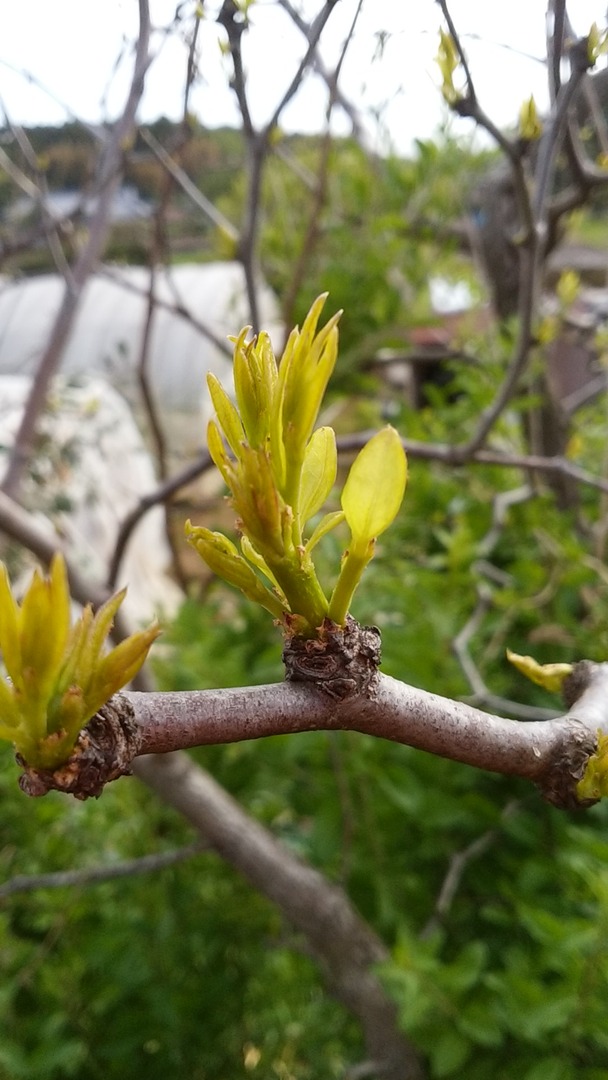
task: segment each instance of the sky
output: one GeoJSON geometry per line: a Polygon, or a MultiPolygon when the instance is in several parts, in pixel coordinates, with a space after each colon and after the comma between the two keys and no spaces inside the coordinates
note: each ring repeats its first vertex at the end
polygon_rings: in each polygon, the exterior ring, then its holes
{"type": "MultiPolygon", "coordinates": [[[[74,115],[90,123],[116,117],[124,102],[133,60],[129,46],[137,32],[137,0],[30,0],[25,4],[3,4],[0,10],[0,105],[14,124],[60,124],[74,115]]],[[[429,138],[445,119],[435,62],[441,13],[435,0],[364,0],[342,71],[340,87],[360,112],[371,147],[408,153],[415,138],[429,138]]],[[[547,107],[546,80],[542,60],[545,50],[546,0],[509,0],[508,4],[470,0],[453,0],[449,8],[466,47],[480,102],[500,126],[515,122],[521,101],[533,94],[540,108],[547,107]]],[[[270,118],[305,49],[304,38],[274,0],[253,0],[244,49],[252,114],[257,124],[270,118]]],[[[154,60],[148,76],[139,119],[150,122],[162,114],[176,120],[182,112],[187,48],[184,31],[193,24],[188,18],[176,32],[168,33],[179,0],[151,0],[154,60]]],[[[204,0],[198,59],[199,74],[191,98],[191,110],[204,126],[239,125],[239,115],[228,82],[229,63],[220,46],[226,35],[214,20],[221,3],[204,0]]],[[[288,131],[318,131],[323,129],[327,92],[320,78],[311,75],[282,115],[281,126],[288,131]]],[[[357,0],[338,0],[325,29],[321,53],[328,67],[335,66],[357,7],[357,0]]],[[[585,35],[593,22],[605,24],[605,0],[578,0],[570,5],[575,32],[585,35]]],[[[321,0],[293,0],[309,20],[321,6],[321,0]]],[[[337,111],[333,127],[339,134],[350,131],[348,119],[337,111]]],[[[194,11],[194,0],[184,0],[179,6],[186,16],[194,11]]],[[[469,121],[458,121],[455,129],[463,134],[473,131],[469,121]]]]}

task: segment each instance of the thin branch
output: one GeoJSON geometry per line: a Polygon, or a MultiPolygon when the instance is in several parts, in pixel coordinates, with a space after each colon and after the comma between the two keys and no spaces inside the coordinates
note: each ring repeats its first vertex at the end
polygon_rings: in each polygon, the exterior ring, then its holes
{"type": "Polygon", "coordinates": [[[296,257],[294,269],[283,300],[282,311],[283,322],[286,329],[293,324],[295,301],[304,276],[305,270],[319,237],[322,210],[327,198],[330,154],[332,144],[331,127],[331,116],[338,97],[338,86],[342,67],[362,9],[363,0],[359,0],[347,35],[343,43],[338,62],[333,73],[327,80],[329,94],[326,112],[326,130],[321,148],[313,199],[299,252],[296,257]]]}
{"type": "Polygon", "coordinates": [[[149,283],[144,324],[142,333],[136,370],[145,412],[155,451],[155,456],[161,481],[167,479],[167,452],[166,441],[152,390],[149,369],[150,346],[152,338],[154,319],[156,308],[154,297],[157,267],[153,262],[149,269],[149,283]]]}
{"type": "Polygon", "coordinates": [[[179,849],[141,857],[111,865],[33,875],[17,875],[0,885],[0,899],[20,893],[49,889],[72,887],[87,887],[120,878],[130,877],[146,873],[154,873],[189,859],[207,850],[203,842],[199,840],[194,843],[179,849]]]}
{"type": "Polygon", "coordinates": [[[564,51],[566,22],[566,0],[550,0],[548,11],[552,16],[552,25],[547,35],[547,51],[549,82],[550,101],[553,106],[561,87],[561,65],[564,51]]]}
{"type": "MultiPolygon", "coordinates": [[[[527,779],[535,783],[549,801],[562,808],[580,807],[577,787],[590,757],[597,750],[598,732],[608,734],[608,664],[578,663],[564,685],[572,705],[568,712],[550,721],[515,721],[405,684],[377,671],[362,689],[348,689],[352,679],[334,679],[336,654],[330,656],[324,679],[332,679],[331,694],[321,689],[324,680],[319,656],[312,655],[306,682],[286,681],[279,684],[215,690],[164,693],[125,691],[112,698],[83,730],[68,766],[50,772],[25,765],[19,784],[29,796],[39,796],[56,789],[82,798],[99,795],[106,783],[132,771],[134,759],[205,745],[216,745],[309,731],[353,731],[394,742],[485,770],[527,779]]],[[[299,651],[299,661],[302,666],[307,653],[299,651]]],[[[360,634],[374,634],[360,628],[360,634]]]]}
{"type": "Polygon", "coordinates": [[[292,80],[279,101],[269,121],[259,131],[255,130],[249,107],[244,66],[242,56],[242,38],[248,24],[234,0],[225,0],[217,20],[225,29],[228,35],[233,66],[232,88],[235,93],[241,114],[247,149],[247,191],[239,244],[239,256],[243,267],[252,326],[256,333],[260,328],[257,283],[257,254],[263,174],[271,143],[271,139],[281,114],[300,86],[304,73],[311,62],[324,28],[338,0],[327,0],[310,26],[307,49],[292,80]]]}
{"type": "Polygon", "coordinates": [[[140,129],[140,136],[163,167],[171,176],[181,189],[205,216],[231,240],[236,243],[240,237],[238,231],[225,215],[197,188],[180,165],[167,152],[162,145],[148,129],[140,129]]]}
{"type": "Polygon", "coordinates": [[[71,271],[62,247],[60,225],[49,207],[48,198],[48,188],[45,176],[40,172],[34,150],[23,129],[11,122],[6,109],[0,98],[5,124],[13,135],[31,170],[38,179],[35,184],[19,168],[12,163],[4,151],[0,149],[0,163],[13,181],[18,183],[21,189],[34,203],[38,210],[41,220],[44,238],[55,267],[66,281],[71,281],[71,271]]]}
{"type": "Polygon", "coordinates": [[[266,142],[271,136],[278,123],[281,114],[289,102],[300,88],[305,73],[315,58],[317,48],[326,24],[338,0],[325,0],[325,3],[311,24],[307,36],[307,48],[293,77],[261,135],[266,142]]]}
{"type": "MultiPolygon", "coordinates": [[[[553,473],[569,477],[590,487],[608,493],[608,480],[600,476],[594,476],[562,456],[548,457],[540,455],[512,453],[488,449],[480,449],[470,452],[466,446],[425,443],[403,437],[402,444],[410,459],[436,461],[452,467],[461,468],[467,464],[496,465],[507,468],[519,468],[528,472],[553,473]]],[[[339,452],[344,453],[360,450],[375,432],[368,431],[339,437],[337,443],[339,452]]]]}
{"type": "MultiPolygon", "coordinates": [[[[334,91],[335,103],[341,108],[351,121],[354,138],[360,143],[364,141],[361,119],[356,108],[344,95],[341,89],[337,85],[334,91]]],[[[309,40],[311,31],[310,25],[304,20],[299,12],[289,0],[279,0],[279,6],[283,8],[303,35],[309,40]]],[[[335,72],[330,71],[324,63],[316,46],[312,61],[315,70],[326,83],[331,90],[335,80],[335,72]]]]}
{"type": "MultiPolygon", "coordinates": [[[[170,302],[155,295],[154,302],[156,307],[177,315],[187,321],[191,326],[225,355],[231,358],[233,351],[226,339],[218,335],[207,325],[195,317],[182,300],[167,267],[167,282],[176,296],[176,301],[170,302]]],[[[98,270],[99,275],[115,282],[127,291],[146,299],[148,295],[148,290],[137,285],[124,275],[118,267],[101,266],[98,270]]]]}
{"type": "MultiPolygon", "coordinates": [[[[444,923],[453,903],[465,872],[471,862],[482,857],[500,837],[500,828],[493,828],[485,832],[460,851],[454,853],[450,858],[447,872],[438,895],[433,913],[419,935],[421,940],[428,938],[444,923]]],[[[509,801],[500,815],[500,824],[502,825],[520,810],[522,800],[518,799],[509,801]]]]}
{"type": "MultiPolygon", "coordinates": [[[[232,689],[142,694],[130,691],[120,695],[133,710],[133,717],[140,730],[141,743],[137,754],[160,753],[202,745],[214,745],[314,730],[352,730],[393,741],[484,769],[539,781],[573,737],[573,719],[568,713],[551,721],[515,721],[412,687],[381,673],[369,698],[359,697],[338,702],[307,686],[292,682],[232,689]]],[[[599,704],[599,689],[592,709],[586,710],[579,701],[575,712],[577,723],[594,742],[598,727],[608,726],[608,710],[604,700],[599,704]]],[[[608,682],[608,665],[598,665],[597,685],[605,689],[608,682]]]]}
{"type": "Polygon", "coordinates": [[[518,239],[520,251],[519,315],[517,340],[509,367],[491,405],[483,413],[475,431],[461,452],[466,456],[482,447],[494,425],[511,399],[529,363],[534,342],[533,325],[537,312],[542,267],[546,254],[550,223],[555,219],[550,197],[550,182],[559,141],[566,127],[569,110],[589,66],[586,39],[577,42],[570,48],[571,74],[567,83],[560,87],[549,119],[545,124],[537,158],[532,199],[528,193],[520,146],[499,132],[480,108],[465,55],[446,0],[437,0],[457,48],[467,83],[466,97],[455,102],[452,108],[461,115],[470,117],[492,134],[508,158],[512,169],[514,186],[523,233],[518,239]]]}
{"type": "Polygon", "coordinates": [[[179,490],[198,478],[211,468],[213,464],[208,451],[203,451],[196,460],[177,473],[147,495],[140,498],[138,503],[123,520],[116,538],[116,542],[108,574],[107,586],[111,589],[115,587],[124,553],[130,538],[135,528],[144,515],[154,506],[164,503],[179,490]]]}

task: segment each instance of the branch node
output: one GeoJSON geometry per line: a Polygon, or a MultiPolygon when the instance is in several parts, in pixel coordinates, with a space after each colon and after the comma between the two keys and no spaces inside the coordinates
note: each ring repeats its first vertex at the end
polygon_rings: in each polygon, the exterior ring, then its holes
{"type": "Polygon", "coordinates": [[[283,652],[287,680],[309,683],[333,699],[341,701],[354,696],[369,696],[376,679],[381,656],[380,633],[376,627],[362,627],[349,616],[344,626],[340,626],[327,619],[323,622],[317,638],[292,637],[286,642],[283,652]]]}
{"type": "Polygon", "coordinates": [[[20,789],[30,797],[41,797],[53,789],[71,795],[80,800],[100,796],[107,783],[131,772],[131,764],[138,751],[140,743],[140,730],[134,718],[133,706],[124,695],[117,694],[101,708],[80,733],[75,747],[69,759],[54,770],[37,769],[30,766],[17,754],[17,760],[24,770],[19,780],[20,789]]]}
{"type": "Polygon", "coordinates": [[[559,809],[570,810],[584,809],[594,804],[598,799],[579,799],[576,790],[577,783],[582,779],[589,757],[597,750],[597,736],[581,721],[572,718],[569,723],[569,735],[561,744],[558,752],[551,762],[550,766],[536,782],[544,799],[559,809]]]}

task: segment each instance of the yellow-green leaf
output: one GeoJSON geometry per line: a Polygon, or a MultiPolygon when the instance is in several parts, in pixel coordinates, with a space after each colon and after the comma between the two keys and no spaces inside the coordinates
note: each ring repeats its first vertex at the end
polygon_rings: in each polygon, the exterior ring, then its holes
{"type": "Polygon", "coordinates": [[[507,649],[507,659],[524,675],[534,683],[553,693],[560,693],[564,680],[573,671],[573,665],[562,663],[547,664],[541,665],[534,658],[517,654],[507,649]]]}
{"type": "Polygon", "coordinates": [[[239,553],[234,544],[222,534],[202,527],[194,527],[187,521],[186,532],[188,542],[193,545],[201,557],[213,572],[238,589],[251,600],[259,604],[276,617],[282,617],[285,610],[285,604],[263,584],[247,561],[239,553]]]}
{"type": "Polygon", "coordinates": [[[522,103],[519,114],[519,134],[522,139],[526,141],[534,141],[539,139],[542,134],[542,124],[539,117],[535,101],[533,95],[522,103]]]}
{"type": "Polygon", "coordinates": [[[97,712],[99,708],[115,694],[122,687],[131,681],[143,665],[152,644],[161,632],[158,624],[154,623],[149,627],[131,635],[123,640],[102,659],[96,666],[84,700],[85,713],[84,718],[85,722],[97,712]]]}
{"type": "Polygon", "coordinates": [[[250,328],[245,328],[236,340],[234,354],[234,377],[238,411],[249,445],[254,448],[262,447],[269,436],[269,419],[277,373],[273,373],[269,355],[269,343],[267,335],[247,343],[245,339],[250,328]]]}
{"type": "Polygon", "coordinates": [[[446,102],[451,106],[463,96],[456,89],[454,83],[454,74],[460,63],[460,58],[457,46],[451,35],[440,28],[440,41],[436,61],[442,76],[442,94],[446,102]]]}
{"type": "MultiPolygon", "coordinates": [[[[275,577],[262,555],[255,548],[246,535],[241,536],[241,546],[242,552],[246,559],[254,566],[258,568],[271,583],[275,589],[279,588],[275,577]]],[[[285,600],[286,610],[289,606],[285,600]]]]}
{"type": "Polygon", "coordinates": [[[345,520],[345,515],[343,511],[334,511],[324,515],[315,528],[305,546],[305,550],[309,554],[321,539],[345,520]]]}
{"type": "Polygon", "coordinates": [[[0,676],[0,720],[8,727],[15,728],[19,725],[21,717],[17,707],[13,688],[9,685],[5,679],[0,676]]]}
{"type": "Polygon", "coordinates": [[[600,31],[595,21],[590,28],[587,40],[587,53],[590,66],[594,65],[602,54],[607,52],[608,46],[608,30],[600,31]]]}
{"type": "Polygon", "coordinates": [[[231,461],[226,453],[224,443],[217,424],[212,420],[210,420],[207,429],[207,441],[210,457],[218,469],[227,486],[231,489],[234,477],[234,472],[231,461]]]}
{"type": "Polygon", "coordinates": [[[335,482],[337,470],[337,454],[335,434],[331,427],[321,427],[314,432],[306,448],[301,477],[299,507],[300,518],[302,526],[322,507],[329,495],[335,482]]]}
{"type": "Polygon", "coordinates": [[[392,427],[388,426],[373,437],[361,450],[351,468],[343,491],[341,500],[346,519],[356,544],[362,544],[377,537],[391,524],[399,510],[405,491],[407,476],[407,460],[398,434],[392,427]]]}
{"type": "Polygon", "coordinates": [[[562,271],[556,287],[556,292],[560,303],[563,308],[568,308],[573,304],[577,297],[580,290],[581,281],[579,274],[572,270],[562,271]]]}
{"type": "Polygon", "coordinates": [[[207,377],[208,388],[218,421],[223,431],[227,441],[236,458],[240,456],[241,445],[245,438],[245,433],[238,413],[232,401],[215,375],[209,373],[207,377]]]}
{"type": "Polygon", "coordinates": [[[0,563],[0,648],[6,669],[16,688],[20,685],[22,664],[21,657],[20,626],[20,612],[12,593],[6,567],[0,563]]]}

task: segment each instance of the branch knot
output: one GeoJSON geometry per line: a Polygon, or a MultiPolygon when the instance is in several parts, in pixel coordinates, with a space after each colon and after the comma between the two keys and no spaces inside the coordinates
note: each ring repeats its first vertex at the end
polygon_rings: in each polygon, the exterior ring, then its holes
{"type": "Polygon", "coordinates": [[[37,769],[30,766],[17,754],[17,761],[25,769],[19,780],[19,784],[24,793],[32,797],[43,796],[53,789],[71,795],[80,800],[100,796],[107,783],[131,772],[131,762],[138,752],[140,741],[140,730],[135,721],[132,705],[125,696],[118,694],[105,704],[81,731],[71,756],[65,763],[54,770],[37,769]]]}
{"type": "Polygon", "coordinates": [[[375,627],[362,627],[349,616],[343,628],[327,619],[319,629],[319,636],[315,638],[293,637],[286,642],[283,652],[287,680],[310,683],[334,700],[343,700],[353,696],[368,696],[376,679],[381,655],[379,630],[375,627]]]}

